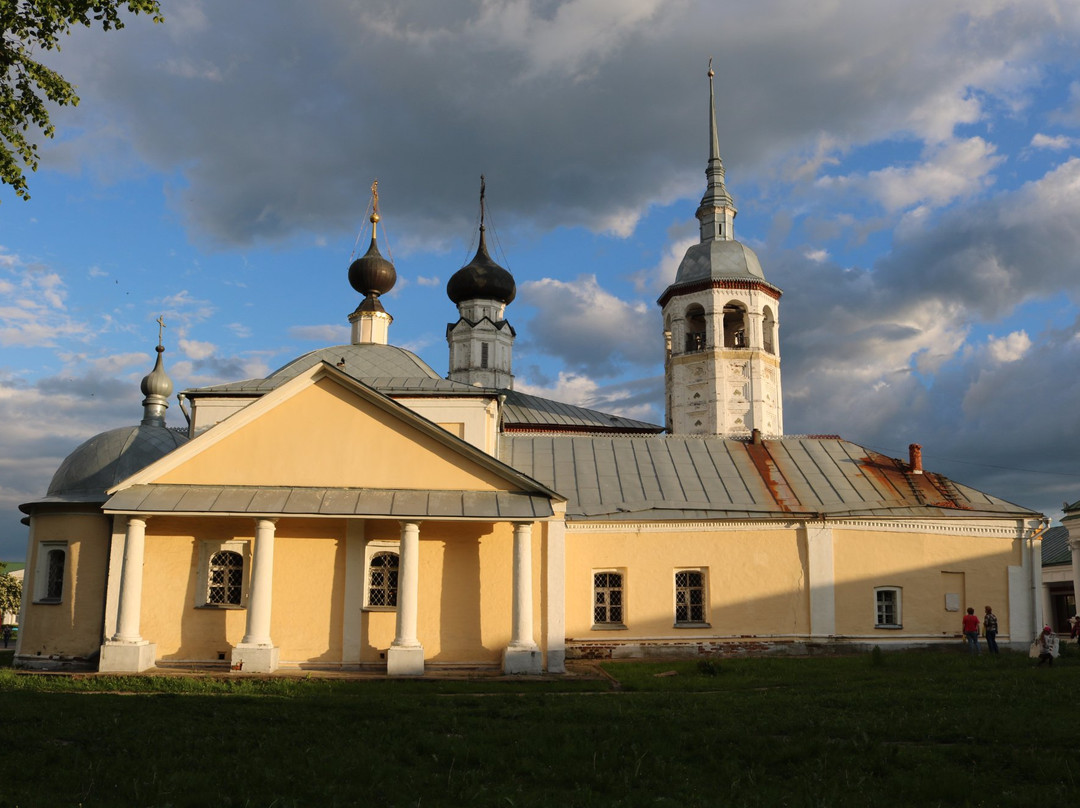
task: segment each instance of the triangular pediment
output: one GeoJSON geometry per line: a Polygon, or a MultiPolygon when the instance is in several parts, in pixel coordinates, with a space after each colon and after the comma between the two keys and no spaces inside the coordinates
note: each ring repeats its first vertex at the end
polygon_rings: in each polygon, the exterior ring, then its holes
{"type": "Polygon", "coordinates": [[[119,484],[114,492],[135,485],[163,485],[476,491],[530,491],[558,495],[402,406],[324,363],[302,374],[197,437],[184,446],[119,484]]]}

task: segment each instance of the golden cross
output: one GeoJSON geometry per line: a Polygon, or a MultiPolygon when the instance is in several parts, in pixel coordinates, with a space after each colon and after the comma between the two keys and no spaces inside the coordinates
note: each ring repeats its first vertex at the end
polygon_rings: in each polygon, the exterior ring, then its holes
{"type": "Polygon", "coordinates": [[[159,346],[162,346],[163,342],[162,343],[163,330],[166,326],[163,319],[163,315],[159,315],[156,321],[159,326],[159,346]]]}

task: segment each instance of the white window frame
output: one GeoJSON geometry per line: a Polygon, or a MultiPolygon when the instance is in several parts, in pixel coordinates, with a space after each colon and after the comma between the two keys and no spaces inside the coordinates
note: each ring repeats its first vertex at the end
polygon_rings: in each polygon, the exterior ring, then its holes
{"type": "MultiPolygon", "coordinates": [[[[710,628],[709,617],[709,576],[707,567],[685,567],[675,569],[672,575],[672,587],[674,627],[679,628],[710,628]],[[678,598],[679,589],[678,580],[679,575],[684,573],[695,573],[701,575],[702,604],[701,602],[702,617],[700,621],[689,620],[681,621],[677,618],[679,605],[678,598]]],[[[694,604],[687,604],[688,608],[694,604]]]]}
{"type": "MultiPolygon", "coordinates": [[[[625,630],[627,626],[627,574],[625,568],[597,568],[592,571],[591,578],[591,586],[592,630],[625,630]],[[620,575],[620,584],[618,588],[620,596],[619,606],[621,617],[620,621],[602,622],[597,621],[596,614],[598,587],[596,581],[596,575],[620,575]]],[[[605,606],[609,611],[613,605],[606,602],[605,606]]],[[[611,587],[602,587],[610,592],[611,587]]]]}
{"type": "Polygon", "coordinates": [[[874,629],[894,630],[903,628],[902,613],[902,587],[896,586],[879,586],[874,588],[873,597],[873,612],[875,620],[874,629]],[[881,616],[879,594],[891,593],[893,597],[893,606],[895,613],[895,622],[881,622],[881,616]]]}
{"type": "Polygon", "coordinates": [[[34,593],[33,602],[37,604],[54,605],[62,603],[67,589],[68,576],[68,563],[69,547],[67,541],[44,541],[38,544],[34,575],[34,593]],[[55,597],[48,597],[50,561],[54,552],[59,552],[63,555],[61,571],[60,594],[55,597]]]}
{"type": "Polygon", "coordinates": [[[365,550],[363,585],[363,610],[371,612],[397,612],[397,606],[370,605],[371,562],[374,557],[381,553],[391,553],[397,555],[399,563],[399,596],[400,594],[400,540],[373,540],[367,543],[365,550]]]}
{"type": "Polygon", "coordinates": [[[246,609],[248,602],[250,573],[251,565],[251,541],[241,539],[230,540],[200,540],[200,557],[195,597],[195,607],[200,608],[227,610],[246,609]],[[223,603],[213,603],[209,601],[210,575],[210,560],[217,552],[237,552],[242,558],[241,597],[239,604],[223,603]]]}

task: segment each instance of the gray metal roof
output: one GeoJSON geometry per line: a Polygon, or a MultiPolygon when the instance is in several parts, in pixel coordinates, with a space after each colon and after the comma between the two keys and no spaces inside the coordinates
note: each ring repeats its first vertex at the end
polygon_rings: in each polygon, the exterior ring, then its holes
{"type": "Polygon", "coordinates": [[[1042,533],[1042,566],[1068,565],[1072,563],[1071,552],[1068,543],[1069,530],[1064,526],[1059,525],[1048,529],[1042,533]]]}
{"type": "Polygon", "coordinates": [[[187,436],[181,431],[154,425],[137,425],[110,430],[96,435],[79,446],[63,461],[51,480],[46,498],[36,502],[104,502],[107,498],[105,492],[124,479],[187,442],[187,436]]]}
{"type": "Polygon", "coordinates": [[[905,463],[837,438],[786,438],[755,443],[718,437],[660,436],[565,436],[504,434],[499,441],[502,460],[567,497],[568,518],[605,520],[790,518],[794,516],[865,517],[936,517],[1037,516],[1034,512],[953,482],[935,473],[911,474],[905,463]]]}
{"type": "Polygon", "coordinates": [[[678,268],[674,284],[678,285],[711,279],[752,279],[762,281],[766,280],[759,261],[753,250],[738,241],[716,239],[690,246],[678,268]]]}
{"type": "Polygon", "coordinates": [[[187,390],[186,395],[245,394],[259,395],[270,391],[303,372],[324,361],[350,376],[382,391],[409,390],[437,390],[441,392],[477,392],[476,388],[444,379],[414,353],[395,346],[376,344],[351,344],[323,348],[301,356],[275,371],[263,379],[254,379],[187,390]]]}
{"type": "Polygon", "coordinates": [[[458,520],[482,520],[543,519],[554,515],[550,500],[546,495],[527,492],[340,488],[166,485],[136,485],[116,493],[104,506],[105,512],[288,516],[301,515],[332,517],[415,518],[458,520]]]}
{"type": "Polygon", "coordinates": [[[653,424],[564,403],[511,390],[506,392],[505,404],[502,411],[503,429],[510,431],[565,431],[616,432],[622,433],[633,432],[660,433],[664,428],[653,424]]]}

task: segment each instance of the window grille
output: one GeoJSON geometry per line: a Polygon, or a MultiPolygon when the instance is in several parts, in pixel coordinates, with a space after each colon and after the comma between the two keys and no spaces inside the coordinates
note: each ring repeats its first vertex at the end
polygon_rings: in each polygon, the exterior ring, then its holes
{"type": "Polygon", "coordinates": [[[705,605],[704,574],[699,571],[681,571],[676,573],[675,578],[676,611],[675,618],[677,623],[705,623],[705,605]]]}
{"type": "Polygon", "coordinates": [[[623,577],[621,573],[613,572],[594,573],[594,624],[623,624],[623,577]]]}
{"type": "Polygon", "coordinates": [[[398,583],[399,559],[397,554],[384,552],[375,554],[371,559],[369,569],[368,605],[397,607],[398,583]]]}
{"type": "Polygon", "coordinates": [[[46,583],[44,600],[60,601],[62,597],[64,578],[64,571],[66,552],[61,549],[50,549],[47,555],[46,583]]]}
{"type": "Polygon", "coordinates": [[[240,553],[232,551],[217,551],[210,557],[208,568],[207,604],[216,605],[241,605],[242,601],[243,566],[243,558],[240,553]]]}

